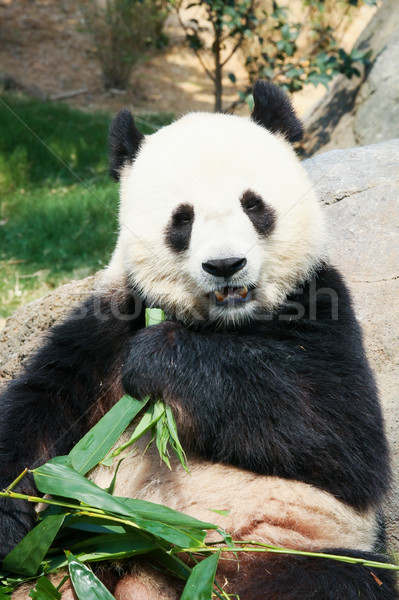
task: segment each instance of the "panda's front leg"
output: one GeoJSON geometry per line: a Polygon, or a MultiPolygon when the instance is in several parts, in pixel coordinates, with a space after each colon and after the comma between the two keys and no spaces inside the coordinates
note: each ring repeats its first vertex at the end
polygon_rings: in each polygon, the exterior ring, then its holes
{"type": "Polygon", "coordinates": [[[169,321],[140,330],[132,337],[127,359],[123,369],[123,387],[132,397],[141,398],[149,395],[154,398],[165,397],[178,380],[180,368],[177,362],[178,356],[183,350],[185,339],[184,327],[178,323],[169,321]]]}
{"type": "Polygon", "coordinates": [[[259,451],[252,442],[254,426],[264,420],[264,402],[256,402],[249,415],[246,399],[249,395],[267,400],[267,379],[271,377],[262,367],[264,348],[261,342],[231,333],[201,332],[190,330],[178,323],[167,321],[158,325],[138,331],[131,339],[129,352],[124,366],[123,385],[126,391],[134,397],[141,398],[148,395],[154,398],[161,398],[171,406],[176,419],[179,433],[186,449],[191,448],[206,457],[234,464],[252,464],[255,456],[261,459],[259,451]],[[237,437],[237,423],[239,423],[241,440],[239,452],[234,441],[237,437]]]}

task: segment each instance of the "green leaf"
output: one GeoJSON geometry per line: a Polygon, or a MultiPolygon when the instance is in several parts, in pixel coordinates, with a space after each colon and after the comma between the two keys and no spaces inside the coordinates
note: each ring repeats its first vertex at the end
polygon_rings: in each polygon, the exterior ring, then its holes
{"type": "Polygon", "coordinates": [[[170,438],[169,435],[169,431],[167,425],[167,421],[165,413],[164,413],[161,419],[157,422],[156,427],[155,434],[156,444],[159,454],[161,458],[165,463],[170,470],[171,467],[167,450],[167,446],[170,438]]]}
{"type": "Polygon", "coordinates": [[[118,560],[137,555],[141,555],[159,549],[159,545],[154,539],[147,536],[139,531],[128,531],[128,532],[98,535],[83,540],[73,545],[71,549],[74,554],[79,556],[80,561],[118,560]]]}
{"type": "Polygon", "coordinates": [[[165,409],[167,419],[167,423],[170,437],[170,442],[173,449],[187,473],[190,474],[187,464],[187,459],[184,451],[180,443],[178,436],[176,424],[171,408],[166,404],[165,409]]]}
{"type": "Polygon", "coordinates": [[[65,514],[47,516],[28,533],[4,559],[2,566],[4,570],[28,576],[34,576],[37,572],[42,561],[61,526],[65,518],[65,514]]]}
{"type": "Polygon", "coordinates": [[[0,586],[0,600],[11,600],[11,596],[13,589],[14,588],[0,586]]]}
{"type": "Polygon", "coordinates": [[[72,461],[73,468],[83,474],[87,473],[103,459],[129,424],[148,402],[149,398],[141,400],[133,399],[128,395],[124,395],[102,418],[75,446],[69,454],[72,461]]]}
{"type": "Polygon", "coordinates": [[[150,405],[133,432],[129,440],[114,450],[110,456],[115,457],[119,455],[124,450],[133,444],[148,431],[153,427],[162,416],[165,410],[165,405],[160,400],[150,405]]]}
{"type": "Polygon", "coordinates": [[[178,511],[174,510],[163,505],[136,499],[119,497],[118,499],[124,504],[128,506],[132,513],[133,513],[144,519],[157,519],[163,522],[189,529],[196,529],[200,530],[205,529],[217,529],[217,525],[210,523],[201,521],[195,518],[178,511]]]}
{"type": "Polygon", "coordinates": [[[194,567],[181,596],[181,600],[212,600],[214,581],[220,555],[220,550],[218,552],[208,557],[200,562],[194,567]]]}
{"type": "Polygon", "coordinates": [[[120,467],[122,463],[126,457],[122,457],[118,462],[115,469],[110,485],[106,488],[105,487],[105,491],[111,495],[113,495],[115,488],[117,475],[120,467]]]}
{"type": "Polygon", "coordinates": [[[163,550],[158,550],[153,552],[149,556],[149,561],[154,562],[161,566],[170,573],[175,576],[181,579],[186,580],[188,579],[192,570],[189,566],[184,563],[179,557],[174,554],[167,553],[163,550]]]}
{"type": "Polygon", "coordinates": [[[165,314],[163,310],[158,308],[146,308],[145,313],[145,321],[146,327],[158,324],[164,321],[166,317],[165,318],[165,314]]]}
{"type": "Polygon", "coordinates": [[[127,512],[115,498],[87,479],[82,475],[76,471],[66,466],[50,461],[32,471],[34,475],[36,486],[42,493],[75,499],[86,505],[92,506],[112,513],[123,514],[127,512]]]}
{"type": "Polygon", "coordinates": [[[114,597],[94,574],[90,569],[77,559],[69,552],[67,552],[68,566],[70,576],[74,590],[79,600],[115,600],[114,597]]]}
{"type": "Polygon", "coordinates": [[[211,509],[207,509],[210,511],[223,516],[227,516],[231,513],[230,512],[229,510],[223,510],[211,509]]]}
{"type": "Polygon", "coordinates": [[[328,90],[328,85],[331,80],[331,76],[327,75],[329,74],[323,73],[311,72],[308,76],[307,81],[315,86],[321,84],[325,86],[328,90]]]}
{"type": "Polygon", "coordinates": [[[71,518],[65,525],[70,529],[74,529],[91,533],[92,534],[110,534],[117,533],[122,534],[125,532],[125,528],[121,525],[110,525],[110,521],[102,518],[101,517],[97,518],[90,515],[90,516],[85,515],[71,518]]]}
{"type": "Polygon", "coordinates": [[[34,588],[30,591],[29,596],[34,600],[61,600],[61,594],[53,584],[49,580],[46,576],[42,575],[38,580],[34,588]]]}

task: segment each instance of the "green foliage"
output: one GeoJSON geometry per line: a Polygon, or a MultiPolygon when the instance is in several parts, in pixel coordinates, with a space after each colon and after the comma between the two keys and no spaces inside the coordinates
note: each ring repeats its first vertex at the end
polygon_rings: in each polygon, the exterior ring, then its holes
{"type": "MultiPolygon", "coordinates": [[[[0,294],[2,298],[0,316],[7,316],[20,305],[40,296],[72,278],[79,279],[97,271],[107,263],[116,242],[118,189],[108,176],[107,138],[111,116],[102,112],[88,113],[72,109],[66,105],[40,101],[12,95],[4,95],[0,100],[0,242],[0,263],[1,267],[0,294]]],[[[147,135],[172,119],[171,115],[151,115],[136,119],[137,126],[147,135]]]]}
{"type": "Polygon", "coordinates": [[[93,36],[96,46],[96,55],[101,65],[104,85],[105,89],[115,88],[126,89],[132,68],[143,56],[150,46],[164,46],[168,41],[161,31],[170,6],[168,0],[106,0],[102,2],[95,0],[84,0],[81,5],[87,28],[93,36]]]}
{"type": "MultiPolygon", "coordinates": [[[[200,25],[198,20],[180,21],[185,30],[187,42],[198,57],[206,73],[215,84],[215,110],[222,111],[222,76],[224,67],[237,50],[242,50],[249,79],[247,90],[239,90],[240,99],[233,106],[249,100],[253,83],[260,78],[266,78],[285,88],[292,93],[301,90],[306,83],[327,85],[336,74],[341,73],[348,77],[359,74],[358,65],[362,63],[368,65],[370,53],[357,50],[348,53],[337,43],[335,30],[346,17],[352,16],[354,9],[364,4],[375,5],[377,0],[302,0],[303,16],[301,22],[292,22],[289,6],[272,0],[230,0],[226,2],[219,0],[174,0],[177,10],[202,7],[207,22],[212,33],[212,44],[207,46],[205,41],[208,30],[200,25]],[[209,67],[209,54],[212,58],[213,66],[209,67]]],[[[235,74],[231,71],[228,76],[232,82],[236,82],[235,74]]]]}
{"type": "Polygon", "coordinates": [[[354,49],[349,54],[337,43],[335,31],[340,22],[332,24],[332,16],[338,14],[341,20],[351,14],[352,7],[357,7],[364,3],[375,4],[375,0],[342,0],[332,3],[327,0],[303,0],[304,18],[301,23],[291,22],[288,10],[276,1],[270,2],[269,8],[258,8],[257,12],[259,24],[258,34],[248,51],[245,63],[251,84],[246,92],[251,92],[251,85],[259,78],[266,78],[272,80],[292,93],[301,90],[305,84],[310,83],[315,85],[321,84],[327,87],[334,76],[341,73],[350,78],[354,75],[361,75],[357,65],[361,63],[368,65],[371,53],[354,49]]]}

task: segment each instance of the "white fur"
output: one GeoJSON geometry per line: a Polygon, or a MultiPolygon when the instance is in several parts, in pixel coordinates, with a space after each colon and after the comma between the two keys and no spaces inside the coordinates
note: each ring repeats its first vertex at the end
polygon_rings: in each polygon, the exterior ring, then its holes
{"type": "Polygon", "coordinates": [[[275,309],[296,286],[309,275],[325,254],[323,217],[309,179],[290,146],[282,139],[247,119],[234,116],[200,113],[190,114],[146,139],[133,165],[124,167],[121,180],[120,235],[111,263],[104,276],[103,285],[115,286],[129,279],[142,291],[147,300],[188,321],[213,318],[219,313],[224,318],[244,319],[261,307],[269,311],[275,309]],[[248,265],[231,278],[231,285],[255,285],[254,302],[243,303],[231,310],[210,307],[208,294],[215,289],[214,279],[202,269],[202,263],[215,258],[233,257],[246,257],[248,265]],[[165,244],[165,229],[175,208],[184,202],[194,206],[195,216],[189,250],[178,255],[165,244]],[[277,212],[277,225],[271,235],[263,238],[258,235],[239,203],[242,193],[249,189],[257,193],[277,212]]]}

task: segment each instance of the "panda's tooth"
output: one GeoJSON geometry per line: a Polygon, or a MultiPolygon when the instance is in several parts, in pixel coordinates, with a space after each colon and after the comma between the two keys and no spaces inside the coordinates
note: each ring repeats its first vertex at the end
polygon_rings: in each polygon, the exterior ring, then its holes
{"type": "Polygon", "coordinates": [[[239,294],[244,300],[247,297],[248,293],[248,288],[245,286],[239,290],[239,294]]]}
{"type": "Polygon", "coordinates": [[[225,300],[225,296],[224,293],[216,289],[214,293],[216,298],[219,302],[223,302],[225,300]]]}

